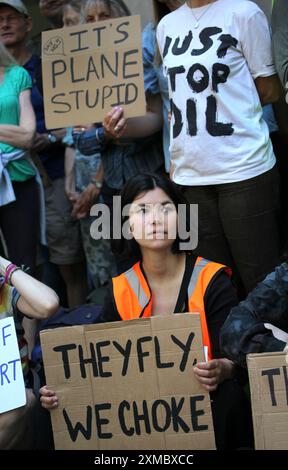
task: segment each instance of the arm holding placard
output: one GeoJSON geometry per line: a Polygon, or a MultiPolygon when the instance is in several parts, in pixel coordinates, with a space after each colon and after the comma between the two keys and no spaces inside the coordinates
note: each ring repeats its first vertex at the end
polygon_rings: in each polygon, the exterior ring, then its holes
{"type": "Polygon", "coordinates": [[[162,129],[163,122],[162,107],[162,102],[159,94],[155,95],[151,94],[147,96],[147,104],[145,116],[137,117],[126,119],[124,116],[125,113],[122,107],[114,107],[105,117],[103,123],[103,127],[98,127],[90,129],[85,129],[79,133],[79,128],[73,134],[74,143],[81,153],[85,155],[92,155],[98,151],[102,151],[110,140],[129,139],[133,139],[149,137],[162,129]]]}
{"type": "Polygon", "coordinates": [[[115,139],[126,138],[132,139],[148,137],[156,133],[162,129],[163,121],[162,106],[162,102],[160,94],[153,95],[149,94],[147,97],[146,116],[136,117],[127,119],[124,117],[125,111],[120,107],[115,108],[106,115],[103,122],[103,126],[105,130],[105,135],[115,139]]]}
{"type": "MultiPolygon", "coordinates": [[[[36,280],[6,259],[0,256],[0,273],[4,280],[4,288],[10,295],[3,298],[5,311],[9,312],[17,317],[17,310],[33,318],[45,318],[55,312],[58,307],[58,298],[53,290],[36,280]],[[10,297],[12,292],[12,299],[7,302],[10,297]]],[[[22,375],[22,366],[23,368],[25,383],[26,404],[2,413],[0,413],[0,448],[3,450],[30,449],[34,438],[33,433],[32,418],[37,401],[32,389],[32,386],[28,362],[26,364],[26,356],[28,361],[27,344],[22,336],[17,335],[18,344],[21,354],[22,365],[20,369],[22,375]]]]}
{"type": "Polygon", "coordinates": [[[194,372],[197,379],[206,390],[210,392],[215,391],[219,384],[227,380],[232,379],[237,375],[237,369],[232,361],[226,357],[223,357],[219,342],[220,332],[222,326],[230,311],[238,302],[235,290],[232,285],[230,279],[224,271],[221,271],[211,282],[207,293],[204,298],[205,309],[208,327],[213,353],[213,359],[207,362],[198,363],[194,368],[194,372]]]}

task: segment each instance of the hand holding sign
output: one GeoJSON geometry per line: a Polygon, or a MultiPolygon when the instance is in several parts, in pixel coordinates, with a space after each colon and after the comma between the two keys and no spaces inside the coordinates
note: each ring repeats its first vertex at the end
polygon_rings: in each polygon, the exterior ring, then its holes
{"type": "Polygon", "coordinates": [[[205,389],[210,392],[215,391],[220,383],[232,376],[232,370],[234,366],[233,362],[228,359],[224,358],[214,359],[207,362],[199,362],[194,369],[195,376],[204,388],[205,389]]]}
{"type": "Polygon", "coordinates": [[[58,407],[58,398],[56,395],[55,391],[51,390],[46,385],[39,389],[40,397],[40,399],[42,407],[48,410],[50,410],[58,407]]]}
{"type": "Polygon", "coordinates": [[[124,116],[124,110],[120,107],[116,107],[111,111],[107,113],[105,117],[103,122],[103,126],[105,130],[105,137],[108,139],[118,139],[122,137],[127,127],[127,122],[124,116]]]}

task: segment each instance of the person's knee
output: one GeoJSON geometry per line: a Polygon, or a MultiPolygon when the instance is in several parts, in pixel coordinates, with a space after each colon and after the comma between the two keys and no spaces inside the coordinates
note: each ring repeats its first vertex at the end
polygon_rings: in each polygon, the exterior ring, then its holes
{"type": "Polygon", "coordinates": [[[31,425],[31,419],[33,410],[36,404],[36,398],[31,389],[26,389],[26,398],[27,400],[26,405],[8,412],[0,414],[0,450],[12,450],[18,448],[29,448],[30,444],[29,440],[32,440],[31,425]]]}

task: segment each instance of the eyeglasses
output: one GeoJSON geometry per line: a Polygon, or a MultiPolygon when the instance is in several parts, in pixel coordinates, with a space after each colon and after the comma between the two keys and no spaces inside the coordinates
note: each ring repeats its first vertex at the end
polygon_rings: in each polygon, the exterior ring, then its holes
{"type": "Polygon", "coordinates": [[[4,16],[0,16],[0,24],[2,24],[6,22],[11,24],[16,23],[21,19],[25,18],[25,16],[23,15],[17,14],[19,15],[12,15],[4,16]]]}

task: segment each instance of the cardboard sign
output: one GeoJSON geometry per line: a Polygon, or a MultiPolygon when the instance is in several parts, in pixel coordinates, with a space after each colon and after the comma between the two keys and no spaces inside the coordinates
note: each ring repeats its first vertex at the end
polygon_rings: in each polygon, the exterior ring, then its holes
{"type": "Polygon", "coordinates": [[[141,36],[140,15],[98,22],[97,23],[42,32],[42,67],[46,128],[52,129],[97,122],[101,122],[108,111],[114,106],[122,106],[125,111],[125,117],[131,117],[145,115],[146,111],[143,72],[141,36]]]}
{"type": "Polygon", "coordinates": [[[288,370],[287,355],[284,353],[264,353],[262,354],[252,354],[248,355],[247,362],[248,366],[252,405],[254,429],[255,443],[256,450],[288,450],[288,370]]]}
{"type": "Polygon", "coordinates": [[[94,325],[69,327],[41,333],[41,340],[47,384],[56,392],[59,399],[59,407],[51,412],[55,445],[57,449],[91,449],[95,450],[120,449],[215,449],[215,443],[209,394],[200,385],[194,376],[193,369],[195,363],[204,360],[200,319],[198,314],[171,315],[171,316],[94,325]]]}
{"type": "Polygon", "coordinates": [[[26,405],[26,395],[20,356],[14,321],[13,317],[8,317],[0,321],[0,413],[6,412],[20,407],[26,405]]]}

